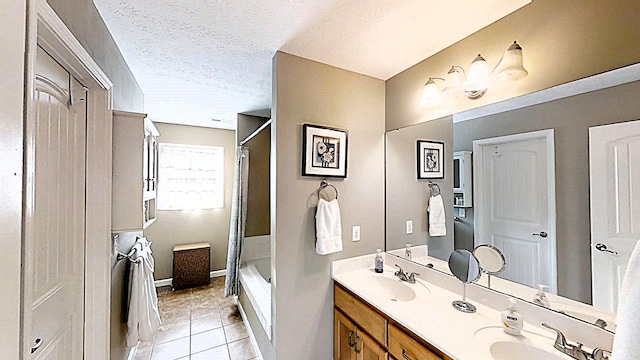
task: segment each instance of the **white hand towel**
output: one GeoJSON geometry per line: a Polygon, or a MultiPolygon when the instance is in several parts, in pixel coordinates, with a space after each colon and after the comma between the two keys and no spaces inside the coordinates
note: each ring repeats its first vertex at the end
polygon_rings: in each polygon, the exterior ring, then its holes
{"type": "Polygon", "coordinates": [[[129,304],[127,320],[127,328],[126,341],[129,348],[137,345],[138,341],[153,341],[155,333],[159,327],[161,322],[158,309],[157,293],[155,288],[153,275],[154,269],[154,261],[151,250],[150,245],[145,238],[138,238],[132,250],[133,255],[132,258],[137,262],[130,262],[129,304]]]}
{"type": "Polygon", "coordinates": [[[429,204],[427,210],[429,214],[428,216],[429,224],[429,236],[446,236],[446,222],[444,204],[441,195],[437,195],[429,197],[429,204]]]}
{"type": "Polygon", "coordinates": [[[320,199],[318,204],[315,219],[316,217],[316,252],[320,255],[324,255],[336,252],[342,251],[343,247],[342,244],[340,211],[337,199],[330,201],[320,199]]]}
{"type": "Polygon", "coordinates": [[[619,296],[619,301],[616,318],[617,322],[616,332],[614,339],[612,353],[612,359],[617,360],[623,360],[640,359],[640,311],[638,311],[638,304],[640,304],[640,241],[638,241],[630,257],[626,271],[623,280],[619,296]]]}

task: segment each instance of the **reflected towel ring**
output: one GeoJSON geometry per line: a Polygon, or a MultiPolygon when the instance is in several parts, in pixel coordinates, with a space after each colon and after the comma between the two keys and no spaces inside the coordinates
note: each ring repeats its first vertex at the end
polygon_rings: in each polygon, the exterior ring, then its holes
{"type": "Polygon", "coordinates": [[[335,192],[335,199],[338,199],[338,192],[337,188],[333,185],[329,183],[325,180],[320,181],[320,185],[317,191],[318,197],[320,200],[320,192],[326,188],[329,187],[333,188],[333,189],[335,192]]]}

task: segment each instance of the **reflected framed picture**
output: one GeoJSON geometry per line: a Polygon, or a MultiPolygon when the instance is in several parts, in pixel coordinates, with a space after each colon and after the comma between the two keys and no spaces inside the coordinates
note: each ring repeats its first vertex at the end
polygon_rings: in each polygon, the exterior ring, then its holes
{"type": "Polygon", "coordinates": [[[310,176],[331,177],[346,178],[347,174],[347,159],[348,131],[346,130],[310,124],[303,124],[302,176],[310,176]]]}
{"type": "Polygon", "coordinates": [[[426,140],[417,140],[417,179],[444,179],[444,143],[442,142],[426,140]]]}

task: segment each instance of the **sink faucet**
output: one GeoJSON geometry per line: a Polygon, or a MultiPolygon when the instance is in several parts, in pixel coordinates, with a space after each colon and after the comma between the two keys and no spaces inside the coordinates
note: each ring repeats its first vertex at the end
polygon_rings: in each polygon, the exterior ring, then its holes
{"type": "Polygon", "coordinates": [[[542,323],[543,326],[556,332],[557,336],[554,344],[554,348],[571,357],[578,360],[606,360],[610,358],[610,351],[600,348],[595,348],[591,354],[582,349],[583,343],[578,342],[574,345],[567,342],[563,333],[559,330],[545,323],[542,323]]]}
{"type": "Polygon", "coordinates": [[[401,280],[413,284],[416,282],[415,277],[417,275],[421,275],[418,273],[412,272],[408,274],[398,265],[396,263],[395,266],[399,269],[393,274],[396,276],[401,280]]]}

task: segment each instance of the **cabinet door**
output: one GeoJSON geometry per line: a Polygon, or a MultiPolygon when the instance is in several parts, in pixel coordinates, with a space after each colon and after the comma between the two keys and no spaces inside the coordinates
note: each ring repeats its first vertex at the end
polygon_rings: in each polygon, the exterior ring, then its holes
{"type": "Polygon", "coordinates": [[[334,360],[356,360],[356,354],[352,345],[356,337],[356,326],[349,319],[338,310],[334,308],[334,360]]]}
{"type": "Polygon", "coordinates": [[[388,356],[386,350],[380,345],[372,338],[358,328],[354,347],[357,360],[387,360],[388,356]]]}

